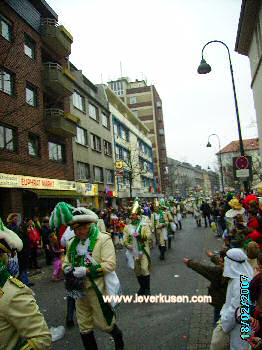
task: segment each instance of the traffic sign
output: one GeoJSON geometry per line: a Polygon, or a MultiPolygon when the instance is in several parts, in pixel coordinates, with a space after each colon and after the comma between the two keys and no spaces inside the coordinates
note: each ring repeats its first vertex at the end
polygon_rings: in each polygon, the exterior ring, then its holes
{"type": "Polygon", "coordinates": [[[251,181],[252,177],[252,157],[250,156],[241,156],[237,157],[233,157],[233,170],[235,179],[243,179],[241,180],[248,179],[248,177],[251,181]]]}

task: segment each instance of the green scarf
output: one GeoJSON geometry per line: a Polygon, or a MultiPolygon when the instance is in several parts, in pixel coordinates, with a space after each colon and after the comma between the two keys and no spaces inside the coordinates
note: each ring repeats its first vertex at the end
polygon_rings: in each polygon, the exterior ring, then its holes
{"type": "Polygon", "coordinates": [[[0,288],[3,288],[6,282],[9,278],[10,277],[10,273],[8,272],[7,267],[3,262],[0,262],[0,288]]]}

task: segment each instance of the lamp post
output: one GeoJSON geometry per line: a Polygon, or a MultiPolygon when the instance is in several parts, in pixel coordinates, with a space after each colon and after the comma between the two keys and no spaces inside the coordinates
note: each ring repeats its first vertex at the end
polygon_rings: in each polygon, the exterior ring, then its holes
{"type": "MultiPolygon", "coordinates": [[[[199,74],[206,74],[211,72],[211,67],[206,61],[203,54],[205,49],[209,44],[216,43],[222,44],[227,49],[229,61],[230,70],[232,83],[234,99],[236,116],[237,122],[238,131],[239,139],[240,153],[242,157],[245,154],[244,149],[242,136],[241,127],[239,113],[237,98],[236,93],[234,77],[233,68],[231,58],[230,51],[228,47],[223,41],[217,40],[213,40],[208,42],[203,46],[202,51],[202,58],[199,66],[197,70],[199,74]]],[[[248,181],[244,181],[245,192],[246,191],[248,191],[248,181]]]]}
{"type": "Polygon", "coordinates": [[[221,183],[222,193],[224,193],[224,184],[223,169],[222,162],[221,149],[221,145],[219,136],[216,134],[211,134],[211,136],[210,134],[208,138],[208,142],[206,146],[207,147],[212,147],[211,143],[210,142],[210,137],[215,136],[217,137],[219,148],[219,157],[220,169],[221,183]]]}

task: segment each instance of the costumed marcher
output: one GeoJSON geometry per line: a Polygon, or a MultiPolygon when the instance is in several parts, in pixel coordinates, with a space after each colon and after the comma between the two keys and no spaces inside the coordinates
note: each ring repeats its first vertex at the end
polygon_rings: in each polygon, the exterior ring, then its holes
{"type": "Polygon", "coordinates": [[[128,249],[127,254],[131,254],[130,258],[134,259],[134,269],[140,288],[137,295],[150,295],[150,267],[151,263],[150,256],[150,248],[151,230],[147,220],[147,216],[141,216],[141,209],[139,205],[138,200],[136,199],[132,208],[130,218],[130,223],[124,227],[124,246],[128,249]]]}
{"type": "Polygon", "coordinates": [[[169,224],[169,220],[168,216],[165,211],[166,207],[164,199],[161,198],[160,201],[155,203],[154,212],[152,216],[151,217],[152,219],[152,223],[156,233],[156,238],[159,246],[160,254],[160,260],[164,260],[165,259],[165,255],[168,237],[168,233],[167,229],[169,224]]]}
{"type": "Polygon", "coordinates": [[[197,227],[201,227],[201,208],[200,210],[201,204],[201,199],[199,198],[200,199],[195,199],[193,203],[193,213],[197,226],[197,227]]]}
{"type": "Polygon", "coordinates": [[[220,329],[220,333],[224,332],[224,340],[229,337],[230,345],[230,350],[245,350],[250,348],[247,342],[241,339],[240,332],[241,323],[237,320],[237,313],[240,307],[240,276],[244,275],[251,279],[252,279],[254,273],[246,255],[241,248],[233,248],[227,251],[224,261],[224,269],[223,276],[229,278],[225,304],[222,308],[220,315],[221,317],[213,334],[210,350],[218,349],[220,344],[216,344],[216,335],[220,329]]]}
{"type": "Polygon", "coordinates": [[[115,271],[116,263],[115,251],[111,237],[109,235],[100,232],[96,225],[98,218],[94,212],[86,208],[75,208],[68,204],[62,202],[57,204],[50,218],[50,228],[59,227],[61,223],[67,224],[74,230],[75,236],[68,243],[66,256],[63,265],[66,283],[66,288],[76,299],[76,316],[84,348],[88,350],[97,350],[97,345],[94,333],[94,327],[111,334],[115,342],[115,350],[122,350],[124,346],[121,330],[117,327],[115,319],[115,313],[110,304],[104,301],[103,296],[109,295],[109,277],[111,280],[111,290],[113,285],[119,284],[115,271]],[[117,278],[116,284],[112,279],[112,276],[117,278]]]}
{"type": "Polygon", "coordinates": [[[46,350],[51,348],[51,335],[44,318],[40,312],[37,304],[32,294],[32,290],[25,285],[20,281],[9,274],[6,266],[7,258],[6,254],[13,254],[16,250],[21,252],[23,244],[20,238],[12,231],[5,226],[0,218],[0,350],[20,350],[24,349],[33,350],[46,350]]]}

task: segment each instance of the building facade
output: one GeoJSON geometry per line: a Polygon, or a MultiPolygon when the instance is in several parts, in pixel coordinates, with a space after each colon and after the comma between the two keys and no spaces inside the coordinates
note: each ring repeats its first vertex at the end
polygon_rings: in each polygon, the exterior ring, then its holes
{"type": "MultiPolygon", "coordinates": [[[[251,87],[253,92],[254,102],[256,112],[258,131],[259,139],[262,139],[262,101],[261,97],[262,91],[262,65],[261,67],[262,59],[262,1],[260,0],[252,1],[254,0],[242,0],[242,3],[235,48],[238,53],[246,56],[249,58],[251,71],[251,87]]],[[[262,143],[260,143],[260,155],[262,155],[262,143]]]]}
{"type": "Polygon", "coordinates": [[[114,142],[113,142],[116,176],[116,189],[119,198],[140,197],[148,198],[154,196],[154,190],[155,186],[154,181],[153,154],[151,140],[147,137],[148,131],[146,127],[128,107],[119,96],[118,96],[108,87],[104,87],[108,99],[112,120],[112,135],[114,142]]]}
{"type": "Polygon", "coordinates": [[[132,111],[146,126],[149,130],[148,136],[152,144],[153,151],[154,171],[154,175],[157,186],[159,192],[165,193],[168,185],[167,160],[167,156],[165,138],[164,120],[163,116],[162,103],[161,99],[154,85],[148,86],[144,80],[140,81],[131,82],[126,78],[122,78],[116,81],[112,81],[108,83],[110,87],[128,106],[132,111]]]}
{"type": "Polygon", "coordinates": [[[5,0],[0,2],[0,149],[1,168],[0,183],[0,192],[1,202],[0,215],[5,215],[11,211],[16,211],[26,215],[32,215],[34,208],[40,206],[43,213],[49,211],[53,206],[57,197],[72,199],[76,193],[74,183],[74,171],[72,165],[72,139],[76,134],[76,119],[70,114],[69,99],[73,92],[74,79],[68,68],[68,59],[71,50],[72,36],[64,27],[58,24],[58,15],[43,1],[23,0],[5,0]],[[57,110],[61,111],[58,115],[57,110]]]}
{"type": "Polygon", "coordinates": [[[188,163],[179,161],[171,158],[168,158],[169,187],[168,188],[169,195],[173,195],[175,194],[185,196],[189,195],[192,192],[200,192],[204,194],[209,196],[219,190],[219,178],[218,174],[212,171],[208,171],[203,169],[199,166],[194,166],[188,163]]]}
{"type": "MultiPolygon", "coordinates": [[[[233,158],[240,156],[240,152],[239,141],[233,141],[220,150],[221,155],[222,165],[225,185],[226,189],[235,188],[233,187],[238,187],[238,181],[234,179],[233,168],[233,158]]],[[[253,139],[247,139],[243,140],[244,149],[246,155],[252,157],[252,165],[253,179],[252,183],[255,187],[262,179],[261,164],[260,152],[259,147],[259,138],[253,139]]]]}
{"type": "Polygon", "coordinates": [[[70,110],[73,115],[77,117],[78,121],[76,136],[73,141],[74,177],[76,181],[86,186],[88,195],[81,199],[82,204],[94,205],[97,208],[101,208],[106,204],[111,205],[115,189],[114,182],[114,169],[113,158],[112,135],[112,124],[106,96],[103,87],[94,85],[83,75],[81,70],[78,70],[71,62],[70,67],[70,71],[74,78],[74,92],[70,99],[70,110]]]}

